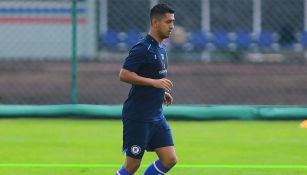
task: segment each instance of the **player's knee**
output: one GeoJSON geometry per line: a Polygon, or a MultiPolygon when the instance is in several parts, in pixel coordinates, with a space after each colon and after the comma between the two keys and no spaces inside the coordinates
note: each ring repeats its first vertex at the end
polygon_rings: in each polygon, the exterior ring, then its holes
{"type": "Polygon", "coordinates": [[[169,161],[169,165],[172,167],[176,165],[177,163],[177,157],[175,156],[173,157],[171,157],[169,161]]]}
{"type": "Polygon", "coordinates": [[[134,172],[137,171],[137,170],[140,166],[141,162],[139,161],[130,161],[125,164],[126,169],[130,172],[134,172]]]}
{"type": "Polygon", "coordinates": [[[177,161],[177,157],[175,156],[171,156],[173,157],[170,157],[166,160],[165,161],[161,161],[161,162],[165,167],[169,169],[176,165],[177,161]]]}

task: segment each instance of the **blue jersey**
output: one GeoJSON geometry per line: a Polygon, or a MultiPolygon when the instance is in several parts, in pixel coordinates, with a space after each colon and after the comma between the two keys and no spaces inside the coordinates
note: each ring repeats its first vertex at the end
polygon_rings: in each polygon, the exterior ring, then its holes
{"type": "MultiPolygon", "coordinates": [[[[154,38],[148,35],[135,45],[131,49],[128,56],[125,60],[123,68],[132,72],[134,72],[140,76],[148,78],[157,79],[165,78],[167,75],[167,57],[164,45],[160,46],[154,38]]],[[[123,118],[128,119],[144,122],[152,121],[156,121],[164,118],[162,111],[162,106],[164,98],[165,89],[156,88],[149,86],[132,85],[129,93],[128,98],[125,102],[123,108],[123,118]]]]}

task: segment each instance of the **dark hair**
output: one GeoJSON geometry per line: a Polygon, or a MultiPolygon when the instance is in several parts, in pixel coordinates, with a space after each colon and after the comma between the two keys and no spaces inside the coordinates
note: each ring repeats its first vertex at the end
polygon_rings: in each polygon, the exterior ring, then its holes
{"type": "Polygon", "coordinates": [[[153,7],[150,11],[150,19],[151,21],[154,17],[159,18],[166,13],[169,13],[174,14],[175,12],[168,4],[162,3],[160,4],[158,4],[153,7]]]}

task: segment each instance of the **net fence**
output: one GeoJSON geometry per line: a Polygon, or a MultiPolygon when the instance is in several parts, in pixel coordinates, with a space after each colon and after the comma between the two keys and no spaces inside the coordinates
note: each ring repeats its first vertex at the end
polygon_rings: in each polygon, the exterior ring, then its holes
{"type": "MultiPolygon", "coordinates": [[[[170,64],[169,69],[169,77],[174,83],[173,93],[176,104],[239,104],[306,105],[307,83],[307,0],[150,0],[78,0],[77,5],[77,31],[78,85],[78,103],[101,104],[120,104],[126,99],[130,86],[119,81],[118,76],[119,69],[129,50],[136,42],[146,34],[150,26],[149,19],[149,9],[159,2],[170,4],[175,10],[175,28],[170,39],[166,40],[170,64]]],[[[72,0],[1,0],[0,8],[0,104],[61,104],[70,103],[71,83],[72,20],[72,0]]]]}

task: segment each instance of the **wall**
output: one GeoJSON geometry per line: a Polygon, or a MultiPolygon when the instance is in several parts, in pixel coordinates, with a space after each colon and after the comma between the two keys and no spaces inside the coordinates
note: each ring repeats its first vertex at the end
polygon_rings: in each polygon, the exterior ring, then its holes
{"type": "MultiPolygon", "coordinates": [[[[20,1],[0,1],[0,59],[29,59],[33,60],[42,59],[69,59],[71,55],[71,1],[20,1]]],[[[91,58],[95,56],[97,51],[96,34],[96,19],[95,1],[87,1],[85,2],[79,2],[78,7],[78,57],[84,57],[91,58]]]]}

